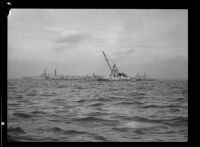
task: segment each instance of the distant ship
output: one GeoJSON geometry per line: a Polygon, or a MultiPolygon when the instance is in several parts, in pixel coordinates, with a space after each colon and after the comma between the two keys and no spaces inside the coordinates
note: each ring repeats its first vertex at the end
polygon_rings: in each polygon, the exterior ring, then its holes
{"type": "Polygon", "coordinates": [[[143,77],[138,75],[139,76],[133,77],[126,76],[128,75],[124,73],[119,71],[115,63],[111,69],[111,66],[107,58],[105,53],[104,52],[103,50],[102,52],[103,54],[110,70],[111,74],[110,73],[109,77],[105,78],[99,78],[96,80],[101,81],[145,81],[143,80],[147,81],[152,80],[154,79],[147,78],[145,73],[143,77]]]}
{"type": "Polygon", "coordinates": [[[124,73],[119,71],[115,63],[114,64],[111,68],[111,66],[105,53],[102,51],[103,54],[110,71],[111,72],[109,76],[107,77],[96,75],[95,76],[94,72],[92,76],[87,75],[83,76],[79,76],[61,75],[57,75],[57,71],[55,69],[54,74],[47,74],[46,70],[45,68],[44,73],[39,76],[33,77],[22,77],[25,79],[36,80],[40,80],[44,79],[49,80],[87,80],[104,81],[149,81],[154,79],[148,78],[147,79],[146,74],[144,74],[144,76],[137,74],[136,77],[131,77],[124,73]]]}

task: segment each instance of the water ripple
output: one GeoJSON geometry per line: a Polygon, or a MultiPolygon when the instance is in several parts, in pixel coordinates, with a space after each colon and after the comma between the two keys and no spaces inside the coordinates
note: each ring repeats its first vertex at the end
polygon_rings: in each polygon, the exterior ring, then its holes
{"type": "Polygon", "coordinates": [[[42,142],[51,141],[59,142],[66,141],[90,141],[94,142],[101,141],[105,142],[108,141],[187,141],[188,133],[188,112],[187,108],[188,104],[187,85],[187,81],[173,81],[165,80],[130,82],[119,82],[75,81],[71,80],[67,81],[27,80],[18,79],[18,80],[8,80],[8,120],[7,137],[9,142],[24,141],[42,142]]]}

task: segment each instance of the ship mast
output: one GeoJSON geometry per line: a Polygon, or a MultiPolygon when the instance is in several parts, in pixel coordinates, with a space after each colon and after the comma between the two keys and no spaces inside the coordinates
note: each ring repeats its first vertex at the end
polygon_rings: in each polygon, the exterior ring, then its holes
{"type": "Polygon", "coordinates": [[[110,69],[110,70],[112,74],[112,69],[110,65],[104,52],[103,50],[102,52],[108,65],[110,69]]]}

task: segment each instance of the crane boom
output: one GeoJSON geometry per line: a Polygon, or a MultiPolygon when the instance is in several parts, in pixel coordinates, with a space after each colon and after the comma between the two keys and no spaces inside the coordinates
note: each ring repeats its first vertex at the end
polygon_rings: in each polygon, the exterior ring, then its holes
{"type": "Polygon", "coordinates": [[[102,52],[108,65],[110,69],[110,70],[112,74],[112,69],[110,65],[104,52],[103,50],[102,52]]]}

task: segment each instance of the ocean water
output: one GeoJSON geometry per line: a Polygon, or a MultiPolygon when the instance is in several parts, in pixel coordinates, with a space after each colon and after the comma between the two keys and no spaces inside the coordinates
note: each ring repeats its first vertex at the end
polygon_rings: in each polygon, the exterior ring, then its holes
{"type": "Polygon", "coordinates": [[[169,80],[139,81],[135,82],[127,81],[81,81],[71,80],[67,81],[29,80],[18,79],[14,80],[8,80],[7,121],[8,121],[7,130],[7,135],[8,141],[33,142],[120,142],[161,142],[165,141],[170,142],[184,142],[188,140],[188,82],[179,80],[169,80]]]}

